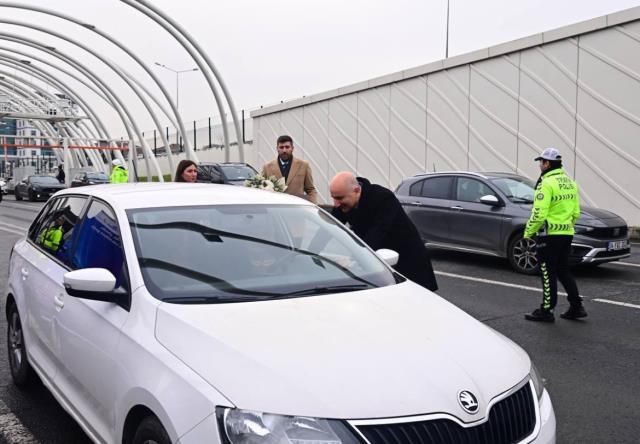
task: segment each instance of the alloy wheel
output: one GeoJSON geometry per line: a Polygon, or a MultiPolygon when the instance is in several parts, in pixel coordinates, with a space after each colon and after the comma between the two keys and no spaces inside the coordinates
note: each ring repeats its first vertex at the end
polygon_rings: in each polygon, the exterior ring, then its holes
{"type": "Polygon", "coordinates": [[[538,266],[538,261],[535,248],[536,242],[528,238],[520,238],[513,246],[512,254],[515,265],[524,272],[530,272],[536,270],[538,266]]]}
{"type": "Polygon", "coordinates": [[[15,373],[19,373],[23,365],[24,349],[24,345],[23,336],[20,319],[18,313],[14,311],[11,316],[11,321],[9,325],[9,342],[11,366],[15,373]]]}

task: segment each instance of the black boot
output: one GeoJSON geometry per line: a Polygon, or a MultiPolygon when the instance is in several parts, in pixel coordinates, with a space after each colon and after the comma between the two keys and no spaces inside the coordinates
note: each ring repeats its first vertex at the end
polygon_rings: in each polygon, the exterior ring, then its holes
{"type": "Polygon", "coordinates": [[[535,310],[530,314],[525,314],[525,319],[530,321],[543,322],[550,322],[548,323],[554,322],[555,319],[552,311],[543,309],[539,308],[535,310]]]}
{"type": "Polygon", "coordinates": [[[587,317],[588,315],[583,306],[581,304],[576,306],[572,306],[566,311],[560,315],[561,318],[566,319],[573,320],[587,317]]]}

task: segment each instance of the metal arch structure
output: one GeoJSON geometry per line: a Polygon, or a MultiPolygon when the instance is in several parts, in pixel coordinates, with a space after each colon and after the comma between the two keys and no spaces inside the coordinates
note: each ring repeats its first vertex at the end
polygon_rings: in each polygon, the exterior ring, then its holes
{"type": "MultiPolygon", "coordinates": [[[[102,55],[85,45],[73,39],[55,31],[36,25],[19,21],[0,18],[0,23],[23,27],[39,31],[66,41],[84,50],[100,60],[120,77],[132,90],[149,111],[152,112],[151,107],[137,87],[123,74],[121,68],[102,55]]],[[[144,157],[147,167],[147,179],[151,181],[151,171],[148,163],[150,157],[160,181],[164,181],[162,173],[155,157],[151,156],[151,151],[128,107],[123,102],[121,105],[124,112],[127,116],[135,134],[143,149],[144,157]]],[[[137,153],[133,158],[137,158],[137,153]]]]}
{"type": "MultiPolygon", "coordinates": [[[[70,180],[69,165],[72,158],[72,153],[78,153],[78,151],[70,151],[66,149],[60,149],[60,144],[56,145],[53,140],[62,140],[62,144],[63,148],[69,147],[72,140],[84,140],[86,144],[87,142],[105,140],[101,138],[99,139],[88,137],[84,134],[78,135],[77,132],[83,132],[77,125],[79,121],[69,121],[66,127],[58,128],[48,122],[35,120],[34,124],[46,136],[35,138],[48,139],[55,154],[59,161],[64,161],[64,166],[67,182],[70,180]],[[65,135],[60,135],[61,131],[65,135]],[[70,134],[72,132],[77,134],[70,134]]],[[[37,98],[38,96],[27,89],[36,86],[24,81],[28,84],[28,88],[14,83],[6,82],[4,77],[0,78],[0,90],[4,90],[7,95],[17,99],[16,105],[27,108],[24,102],[19,100],[21,98],[30,96],[37,98]],[[3,84],[5,88],[1,87],[3,84]]],[[[104,165],[103,161],[96,153],[94,158],[88,157],[94,165],[104,165]]],[[[39,88],[35,87],[38,92],[47,92],[39,88]]],[[[99,148],[87,150],[91,152],[95,151],[99,148]]],[[[39,110],[44,113],[47,110],[41,109],[39,110]]],[[[15,135],[13,137],[20,138],[21,136],[15,135]]],[[[83,166],[82,162],[79,162],[79,166],[83,166]]],[[[25,79],[17,79],[22,81],[25,79]]],[[[29,108],[37,108],[33,106],[29,108]]],[[[22,137],[29,138],[29,136],[22,137]]]]}
{"type": "MultiPolygon", "coordinates": [[[[70,87],[63,82],[50,75],[45,74],[42,69],[32,65],[15,64],[14,68],[31,74],[43,81],[57,88],[73,99],[85,112],[87,115],[92,117],[91,120],[100,134],[100,138],[111,138],[111,137],[95,111],[70,87]],[[41,76],[47,77],[44,80],[41,76]]],[[[10,57],[4,54],[4,57],[8,58],[10,57]]],[[[31,85],[31,87],[35,87],[35,85],[31,85]]],[[[0,38],[2,38],[1,33],[0,38]]]]}
{"type": "Polygon", "coordinates": [[[230,146],[227,121],[226,120],[224,110],[221,106],[222,101],[212,78],[209,72],[211,70],[219,83],[227,100],[235,127],[239,150],[240,161],[244,161],[244,151],[239,123],[237,119],[237,112],[225,84],[211,60],[193,38],[189,34],[186,30],[165,14],[155,7],[142,0],[130,1],[132,0],[119,0],[136,9],[158,24],[173,36],[189,54],[197,65],[205,77],[213,94],[221,116],[225,142],[225,161],[229,161],[229,150],[230,146]]]}
{"type": "MultiPolygon", "coordinates": [[[[228,160],[230,145],[228,135],[227,122],[221,98],[209,73],[203,66],[195,52],[200,55],[219,83],[227,101],[235,126],[241,160],[245,159],[240,128],[235,107],[227,88],[217,70],[208,56],[189,34],[175,22],[156,8],[144,1],[138,1],[139,5],[124,1],[165,28],[189,53],[200,67],[205,76],[214,95],[222,120],[226,144],[225,156],[228,160]],[[195,51],[189,45],[195,47],[195,51]]],[[[11,2],[0,2],[0,7],[4,7],[28,10],[50,15],[69,21],[88,29],[106,39],[128,54],[150,75],[165,97],[176,117],[175,126],[180,129],[187,150],[187,156],[197,158],[191,148],[180,116],[165,88],[150,68],[131,51],[117,40],[93,26],[69,16],[48,9],[11,2]]],[[[71,39],[41,27],[31,26],[16,21],[4,20],[2,22],[19,26],[25,26],[65,40],[91,53],[116,72],[134,92],[143,103],[149,112],[154,113],[139,92],[131,82],[135,83],[140,88],[153,100],[169,118],[169,114],[156,98],[134,77],[122,71],[120,67],[110,65],[108,61],[93,52],[88,48],[71,39]]],[[[144,139],[139,132],[133,119],[129,119],[144,150],[145,162],[150,156],[150,150],[144,139]]],[[[169,147],[169,142],[165,139],[163,130],[158,127],[165,146],[169,147]]],[[[169,162],[173,162],[172,153],[169,149],[167,153],[169,162]]],[[[161,181],[162,177],[155,159],[154,164],[161,181]]],[[[152,117],[157,124],[157,119],[152,117]]]]}
{"type": "Polygon", "coordinates": [[[237,112],[234,103],[224,82],[214,64],[202,48],[188,32],[175,21],[156,7],[143,0],[119,0],[122,2],[136,9],[161,26],[174,37],[189,54],[205,76],[216,101],[222,119],[225,142],[225,160],[229,161],[229,151],[230,145],[228,135],[228,130],[224,110],[220,110],[221,102],[214,82],[204,65],[205,64],[213,74],[220,85],[227,102],[234,123],[239,151],[240,161],[244,162],[244,150],[240,127],[237,116],[237,112]],[[200,58],[205,62],[203,64],[200,58]]]}
{"type": "MultiPolygon", "coordinates": [[[[13,85],[5,81],[5,77],[12,77],[6,73],[2,72],[4,75],[0,81],[0,85],[4,85],[3,92],[8,96],[13,97],[17,108],[27,108],[34,109],[44,115],[48,111],[37,107],[39,96],[33,92],[37,92],[43,97],[47,97],[53,101],[57,98],[39,87],[17,76],[13,76],[14,80],[13,85]],[[18,99],[30,97],[35,100],[32,105],[18,99]],[[20,81],[20,85],[16,84],[16,80],[20,81]],[[16,95],[16,90],[21,93],[16,95]],[[22,86],[23,82],[26,86],[22,86]]],[[[46,135],[51,145],[56,145],[52,141],[60,138],[60,132],[65,137],[70,139],[85,140],[92,139],[84,131],[77,126],[77,122],[72,120],[67,122],[67,126],[63,127],[57,127],[53,123],[41,120],[34,120],[34,125],[38,128],[41,133],[46,135]]],[[[102,161],[94,150],[89,150],[85,154],[91,161],[95,165],[104,165],[102,161]]],[[[59,161],[64,160],[64,154],[54,148],[54,153],[59,161]]],[[[82,158],[78,156],[77,160],[80,166],[83,166],[82,158]]],[[[66,163],[64,168],[68,169],[68,163],[66,163]]],[[[0,64],[7,65],[3,61],[0,64]]]]}
{"type": "MultiPolygon", "coordinates": [[[[136,61],[137,64],[143,68],[159,88],[172,109],[175,119],[172,118],[171,115],[156,97],[140,82],[133,76],[123,70],[124,74],[147,94],[158,106],[168,118],[172,125],[177,128],[181,135],[186,149],[187,157],[192,159],[198,162],[197,156],[192,148],[189,140],[186,136],[186,131],[180,115],[165,87],[150,67],[143,62],[135,53],[113,37],[91,25],[67,15],[45,8],[19,4],[12,2],[0,2],[0,7],[4,7],[28,10],[53,16],[73,23],[93,31],[119,48],[136,61]]],[[[170,168],[173,170],[174,166],[173,154],[169,148],[170,145],[152,109],[145,103],[145,105],[158,129],[164,144],[167,148],[167,154],[170,168]]]]}
{"type": "MultiPolygon", "coordinates": [[[[18,87],[16,80],[27,87],[20,87],[23,97],[35,99],[34,105],[37,105],[38,95],[31,91],[37,92],[42,97],[49,98],[53,104],[57,98],[38,86],[19,77],[6,72],[0,71],[4,78],[8,77],[14,79],[13,89],[18,87]]],[[[64,117],[70,127],[68,132],[66,128],[60,128],[68,137],[87,140],[93,137],[85,131],[77,125],[73,115],[64,117]],[[76,133],[71,135],[70,132],[76,133]]],[[[54,124],[45,120],[33,121],[43,134],[49,133],[53,139],[52,131],[57,131],[54,124]]],[[[97,154],[96,150],[86,150],[85,156],[89,158],[94,165],[101,165],[104,172],[104,164],[97,154]]],[[[8,66],[23,72],[27,72],[20,66],[15,64],[15,62],[6,62],[7,56],[0,55],[0,65],[8,66]]],[[[62,88],[57,88],[65,93],[66,96],[74,99],[74,92],[66,90],[62,88]]],[[[57,86],[53,83],[47,81],[46,75],[39,79],[50,85],[57,86]]],[[[25,106],[30,104],[16,102],[17,106],[21,105],[25,106]]],[[[39,77],[40,73],[31,73],[29,74],[39,77]]],[[[83,162],[80,157],[79,160],[81,167],[83,162]]],[[[41,111],[42,114],[46,113],[46,109],[41,111]]],[[[4,94],[11,95],[7,91],[4,94]]],[[[96,134],[93,134],[94,139],[96,134]]]]}
{"type": "MultiPolygon", "coordinates": [[[[134,140],[133,132],[129,123],[128,117],[125,115],[121,106],[122,100],[113,91],[106,82],[102,80],[92,71],[77,60],[51,47],[27,38],[4,33],[0,33],[0,39],[26,45],[44,52],[68,64],[91,80],[102,92],[108,99],[108,101],[118,114],[127,132],[129,140],[134,140]]],[[[110,139],[106,128],[97,114],[91,111],[94,115],[95,123],[99,124],[102,131],[110,139]]],[[[80,98],[78,103],[84,103],[80,98]]],[[[118,157],[121,153],[116,153],[118,157]]],[[[87,106],[90,111],[91,107],[87,106]]],[[[136,159],[134,157],[134,164],[136,159]]]]}

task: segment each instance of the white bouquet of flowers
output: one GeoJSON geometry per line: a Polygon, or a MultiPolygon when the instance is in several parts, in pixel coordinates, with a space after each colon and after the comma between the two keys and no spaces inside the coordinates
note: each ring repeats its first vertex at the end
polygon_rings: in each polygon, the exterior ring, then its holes
{"type": "Polygon", "coordinates": [[[279,179],[274,176],[270,176],[267,178],[259,174],[245,181],[245,186],[247,187],[267,190],[269,191],[284,192],[287,187],[285,184],[285,178],[279,178],[279,179]]]}

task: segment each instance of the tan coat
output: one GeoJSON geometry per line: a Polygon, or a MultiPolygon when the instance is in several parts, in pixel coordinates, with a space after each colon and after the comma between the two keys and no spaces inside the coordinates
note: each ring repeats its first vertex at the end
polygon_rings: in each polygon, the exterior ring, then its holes
{"type": "MultiPolygon", "coordinates": [[[[318,198],[316,189],[314,183],[311,169],[308,162],[294,157],[293,158],[286,184],[287,188],[285,193],[305,198],[316,204],[318,198]]],[[[277,178],[283,177],[278,164],[279,160],[276,158],[275,160],[267,163],[263,166],[262,175],[266,177],[273,176],[277,178]]]]}

